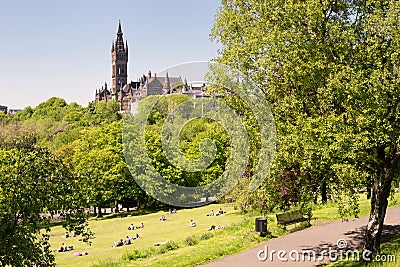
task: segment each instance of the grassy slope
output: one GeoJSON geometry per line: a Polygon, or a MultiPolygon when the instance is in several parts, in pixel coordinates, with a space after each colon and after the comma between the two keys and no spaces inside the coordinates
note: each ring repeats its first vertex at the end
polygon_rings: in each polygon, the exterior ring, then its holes
{"type": "Polygon", "coordinates": [[[92,240],[91,247],[78,241],[78,237],[65,239],[61,237],[66,232],[60,227],[56,227],[52,229],[51,236],[51,241],[53,249],[57,249],[63,242],[69,245],[73,245],[75,250],[70,252],[62,253],[56,253],[56,261],[59,266],[89,266],[91,263],[106,259],[112,259],[119,260],[125,251],[135,248],[139,248],[152,247],[155,242],[160,242],[168,240],[173,240],[177,242],[183,241],[187,236],[207,232],[211,225],[229,225],[243,221],[243,215],[238,211],[234,211],[232,206],[214,204],[209,206],[192,209],[178,210],[177,214],[165,216],[170,220],[166,222],[160,222],[159,218],[167,212],[161,212],[139,216],[98,220],[90,220],[90,226],[96,238],[92,240]],[[127,235],[131,236],[137,233],[143,238],[133,241],[133,245],[120,247],[111,247],[114,241],[125,238],[127,235]],[[221,207],[228,212],[225,215],[211,217],[205,215],[212,210],[217,211],[221,207]],[[143,222],[145,226],[144,228],[132,231],[126,229],[131,223],[138,225],[143,222]],[[87,251],[89,255],[82,257],[74,257],[73,252],[87,251]],[[198,227],[191,228],[187,226],[192,218],[196,222],[198,227]]]}
{"type": "MultiPolygon", "coordinates": [[[[170,222],[159,222],[162,212],[134,217],[118,218],[102,220],[91,220],[90,225],[96,236],[91,247],[81,243],[75,238],[64,239],[60,237],[65,233],[60,226],[53,229],[51,241],[55,249],[60,246],[61,242],[66,242],[67,245],[74,245],[76,251],[88,251],[89,255],[82,257],[73,257],[73,252],[57,253],[56,260],[59,266],[90,266],[91,263],[102,262],[101,266],[192,266],[215,260],[224,256],[234,254],[254,246],[272,237],[261,238],[254,231],[254,221],[255,215],[244,215],[238,211],[234,211],[232,206],[214,204],[209,206],[192,209],[180,210],[174,215],[166,215],[170,222]],[[136,261],[122,261],[121,258],[124,253],[137,249],[143,249],[153,247],[154,242],[173,240],[181,247],[177,250],[171,251],[167,253],[136,261]],[[213,231],[215,236],[208,240],[200,241],[196,246],[185,246],[182,241],[189,236],[199,236],[207,231],[212,224],[230,226],[225,229],[213,231]],[[115,248],[111,247],[113,241],[138,232],[143,238],[134,241],[133,245],[115,248]],[[204,216],[213,208],[215,212],[221,207],[228,212],[222,216],[214,217],[204,216]],[[139,225],[142,221],[146,228],[133,231],[126,230],[130,222],[139,225]],[[198,226],[194,228],[187,227],[190,219],[194,219],[198,226]]],[[[327,204],[326,206],[314,206],[314,217],[317,221],[313,222],[314,225],[329,221],[340,219],[335,204],[327,204]]],[[[277,227],[273,213],[268,216],[269,222],[268,227],[274,237],[289,233],[277,227]]],[[[363,196],[360,206],[360,215],[368,214],[369,204],[363,196]]],[[[398,204],[400,200],[400,195],[398,194],[392,204],[398,204]]]]}

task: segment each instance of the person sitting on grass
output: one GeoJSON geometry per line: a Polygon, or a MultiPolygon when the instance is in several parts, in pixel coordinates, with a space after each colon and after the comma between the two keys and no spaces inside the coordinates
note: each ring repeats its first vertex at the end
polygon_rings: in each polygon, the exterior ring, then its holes
{"type": "Polygon", "coordinates": [[[69,238],[69,233],[67,231],[64,236],[61,237],[63,238],[69,238]]]}
{"type": "Polygon", "coordinates": [[[221,215],[225,213],[227,213],[223,211],[221,207],[220,209],[216,215],[216,216],[221,215]]]}
{"type": "Polygon", "coordinates": [[[212,210],[210,214],[207,214],[207,216],[214,216],[215,214],[213,210],[212,210]]]}
{"type": "Polygon", "coordinates": [[[128,228],[128,230],[134,230],[135,228],[135,227],[132,223],[128,228]]]}
{"type": "Polygon", "coordinates": [[[196,226],[196,222],[193,220],[192,219],[189,225],[189,227],[195,227],[196,226]]]}
{"type": "Polygon", "coordinates": [[[139,229],[144,228],[144,225],[142,221],[141,225],[137,226],[136,229],[139,229]]]}
{"type": "Polygon", "coordinates": [[[61,246],[58,250],[55,251],[58,252],[66,252],[67,251],[67,247],[63,242],[61,246]]]}
{"type": "Polygon", "coordinates": [[[126,245],[130,245],[131,243],[131,238],[130,240],[129,236],[126,236],[125,240],[124,241],[125,246],[126,245]]]}
{"type": "Polygon", "coordinates": [[[163,214],[162,217],[161,216],[160,221],[167,221],[167,219],[163,214]]]}
{"type": "Polygon", "coordinates": [[[114,240],[114,247],[124,246],[123,245],[123,240],[121,239],[120,241],[116,242],[114,240]]]}
{"type": "Polygon", "coordinates": [[[65,252],[70,251],[74,249],[73,246],[66,246],[63,242],[61,246],[58,250],[54,251],[57,252],[65,252]]]}

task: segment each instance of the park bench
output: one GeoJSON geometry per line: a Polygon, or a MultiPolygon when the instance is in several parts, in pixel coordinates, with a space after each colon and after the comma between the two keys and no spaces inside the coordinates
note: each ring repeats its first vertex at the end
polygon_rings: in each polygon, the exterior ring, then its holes
{"type": "Polygon", "coordinates": [[[293,224],[306,221],[309,223],[309,220],[311,219],[304,217],[304,216],[301,211],[302,210],[292,210],[294,211],[290,211],[276,214],[277,224],[287,226],[285,225],[293,224]]]}

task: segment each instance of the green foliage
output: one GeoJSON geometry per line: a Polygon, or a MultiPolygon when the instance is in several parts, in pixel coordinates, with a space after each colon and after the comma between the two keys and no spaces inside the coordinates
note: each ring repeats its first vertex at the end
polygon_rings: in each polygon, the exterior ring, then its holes
{"type": "MultiPolygon", "coordinates": [[[[166,179],[175,184],[183,186],[196,186],[208,184],[221,176],[225,169],[226,164],[230,154],[230,139],[227,133],[222,126],[215,122],[205,119],[195,119],[191,120],[181,129],[179,139],[179,145],[182,152],[185,157],[191,160],[197,159],[200,155],[199,147],[202,140],[207,138],[211,139],[216,146],[217,152],[214,161],[205,170],[196,172],[189,172],[183,171],[169,162],[161,144],[161,134],[163,123],[169,113],[174,108],[184,101],[190,100],[186,95],[172,95],[167,97],[162,98],[153,110],[149,117],[148,121],[150,124],[146,129],[146,143],[148,154],[152,161],[152,163],[158,172],[166,179]]],[[[145,98],[144,102],[148,101],[145,98]]]]}
{"type": "Polygon", "coordinates": [[[174,242],[172,241],[167,242],[165,245],[160,246],[160,252],[163,254],[169,251],[175,250],[179,248],[179,246],[174,242]]]}
{"type": "Polygon", "coordinates": [[[400,14],[400,3],[396,1],[299,1],[256,0],[244,1],[224,0],[215,20],[211,34],[223,47],[217,61],[236,68],[247,74],[262,87],[274,113],[278,137],[274,166],[263,190],[268,190],[267,197],[267,209],[275,205],[283,207],[295,204],[305,205],[311,201],[317,202],[320,194],[323,202],[330,196],[336,198],[342,216],[351,216],[358,212],[354,188],[365,187],[372,192],[371,220],[366,231],[366,247],[372,251],[379,250],[379,234],[387,205],[387,201],[393,182],[399,180],[400,154],[400,125],[399,70],[400,26],[397,19],[400,14]]]}
{"type": "Polygon", "coordinates": [[[149,257],[155,254],[156,250],[155,248],[147,248],[149,249],[144,249],[138,250],[140,249],[134,249],[131,251],[126,251],[122,257],[123,260],[129,261],[133,261],[138,259],[145,258],[149,257]]]}
{"type": "Polygon", "coordinates": [[[199,241],[198,241],[197,237],[193,236],[189,236],[182,242],[187,246],[193,246],[197,244],[198,244],[199,241]]]}
{"type": "Polygon", "coordinates": [[[90,233],[85,231],[84,225],[86,218],[82,208],[81,184],[48,150],[37,145],[35,136],[29,135],[27,136],[18,136],[15,141],[1,143],[0,150],[0,205],[0,258],[2,264],[13,266],[27,266],[35,264],[50,266],[54,266],[54,257],[50,250],[49,235],[51,220],[57,211],[61,211],[61,215],[65,220],[64,226],[70,230],[74,230],[79,234],[89,235],[90,233]]]}
{"type": "Polygon", "coordinates": [[[207,233],[202,234],[199,239],[203,241],[203,240],[207,240],[213,238],[215,235],[214,234],[210,232],[205,232],[207,233]]]}

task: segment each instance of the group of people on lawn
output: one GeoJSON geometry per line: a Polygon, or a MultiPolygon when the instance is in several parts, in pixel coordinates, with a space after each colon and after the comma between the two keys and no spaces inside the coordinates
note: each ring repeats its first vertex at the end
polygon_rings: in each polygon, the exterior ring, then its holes
{"type": "MultiPolygon", "coordinates": [[[[131,236],[133,237],[126,236],[125,240],[121,239],[119,240],[121,241],[114,241],[114,247],[119,247],[125,245],[130,245],[132,240],[134,240],[140,238],[139,234],[137,232],[136,236],[131,236]]],[[[222,208],[220,208],[220,210],[216,213],[215,214],[213,209],[210,214],[207,214],[207,216],[218,216],[223,214],[227,212],[222,210],[222,208]]],[[[141,225],[135,227],[132,223],[128,228],[128,230],[132,230],[144,228],[144,224],[142,222],[141,225]]],[[[218,225],[219,226],[212,225],[209,230],[222,229],[226,227],[222,226],[218,225]]],[[[195,227],[197,226],[196,222],[192,219],[191,219],[189,224],[188,227],[195,227]]],[[[169,220],[163,214],[159,220],[161,222],[166,222],[169,220]]],[[[167,214],[175,214],[177,213],[176,209],[171,210],[170,208],[167,214]]],[[[158,244],[160,243],[155,243],[158,244]]]]}
{"type": "Polygon", "coordinates": [[[144,224],[142,222],[141,225],[135,227],[134,224],[131,224],[128,228],[128,230],[132,230],[144,228],[144,224]]]}
{"type": "Polygon", "coordinates": [[[226,212],[222,210],[222,208],[220,208],[220,210],[216,213],[214,213],[213,209],[210,214],[207,214],[207,216],[218,216],[223,214],[226,213],[226,212]]]}
{"type": "MultiPolygon", "coordinates": [[[[132,241],[142,237],[137,233],[131,237],[127,235],[125,239],[120,239],[120,241],[114,241],[113,247],[119,247],[125,245],[130,245],[132,241]]],[[[62,243],[61,247],[55,252],[65,252],[70,251],[74,249],[73,246],[68,246],[63,243],[62,243]]],[[[142,223],[138,226],[135,227],[133,223],[129,225],[127,229],[130,230],[140,229],[144,228],[144,223],[142,223]]],[[[210,214],[207,214],[207,216],[218,216],[223,214],[227,212],[224,212],[221,207],[220,210],[216,213],[215,214],[213,209],[210,214]]],[[[210,229],[208,230],[222,229],[225,227],[223,226],[217,225],[219,226],[212,225],[210,229]]],[[[76,236],[75,232],[74,232],[70,235],[67,231],[63,238],[75,237],[76,236]]],[[[198,224],[192,219],[191,219],[189,224],[188,227],[194,227],[198,224]]],[[[73,255],[76,256],[82,256],[87,255],[87,252],[78,252],[73,255]]],[[[171,210],[170,208],[168,214],[175,214],[177,213],[176,209],[171,210]]],[[[164,214],[160,219],[160,221],[165,222],[163,221],[168,221],[164,214]]]]}
{"type": "Polygon", "coordinates": [[[114,241],[114,245],[112,246],[117,247],[125,245],[129,245],[132,243],[130,242],[139,238],[141,238],[137,232],[136,235],[132,236],[133,237],[125,236],[127,237],[123,240],[124,239],[120,239],[120,241],[114,241]]]}
{"type": "MultiPolygon", "coordinates": [[[[127,235],[125,239],[120,239],[120,241],[114,241],[114,247],[119,247],[125,245],[130,245],[132,241],[142,237],[137,233],[135,234],[137,235],[132,235],[134,236],[130,237],[127,235]]],[[[142,221],[141,225],[135,227],[133,223],[132,223],[128,226],[127,230],[131,230],[140,229],[144,228],[144,224],[142,221]]]]}

